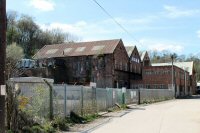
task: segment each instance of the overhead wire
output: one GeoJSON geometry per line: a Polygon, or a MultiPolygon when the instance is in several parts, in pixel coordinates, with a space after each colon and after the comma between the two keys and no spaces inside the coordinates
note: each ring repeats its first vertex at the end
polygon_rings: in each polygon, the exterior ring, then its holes
{"type": "Polygon", "coordinates": [[[127,29],[114,18],[101,4],[100,6],[100,3],[95,0],[91,0],[98,5],[102,11],[112,19],[118,26],[132,38],[140,44],[142,45],[140,41],[133,36],[127,29]]]}

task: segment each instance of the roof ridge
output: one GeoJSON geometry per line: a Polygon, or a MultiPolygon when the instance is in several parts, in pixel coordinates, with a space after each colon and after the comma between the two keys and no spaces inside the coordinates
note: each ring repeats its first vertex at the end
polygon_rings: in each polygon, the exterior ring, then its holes
{"type": "Polygon", "coordinates": [[[98,52],[101,48],[101,51],[105,54],[113,53],[119,43],[122,42],[122,43],[124,42],[120,39],[115,39],[113,40],[104,40],[94,41],[82,42],[70,43],[66,43],[50,45],[46,45],[37,52],[34,57],[37,58],[54,57],[60,57],[62,55],[63,58],[63,55],[60,53],[63,53],[63,49],[64,50],[67,48],[72,48],[71,50],[67,50],[65,54],[67,56],[73,56],[88,55],[92,55],[97,54],[97,50],[98,52]],[[46,54],[46,52],[51,50],[52,49],[58,49],[57,51],[51,52],[48,54],[46,54]],[[104,46],[102,47],[96,47],[94,46],[104,46]],[[80,48],[83,47],[85,48],[80,48]],[[38,56],[40,57],[35,57],[38,56]]]}
{"type": "Polygon", "coordinates": [[[90,43],[103,42],[116,41],[118,42],[122,39],[112,39],[108,40],[102,40],[90,41],[76,42],[67,42],[56,44],[50,44],[46,46],[59,45],[66,45],[73,44],[77,45],[86,43],[90,43]]]}

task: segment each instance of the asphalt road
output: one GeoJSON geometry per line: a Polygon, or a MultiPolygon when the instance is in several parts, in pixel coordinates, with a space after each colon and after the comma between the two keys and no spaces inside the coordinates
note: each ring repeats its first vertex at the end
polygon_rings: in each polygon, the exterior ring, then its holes
{"type": "Polygon", "coordinates": [[[141,106],[135,109],[134,109],[129,113],[121,117],[118,117],[114,118],[109,122],[103,125],[92,131],[92,133],[200,133],[200,98],[195,98],[197,99],[187,99],[173,100],[150,105],[142,107],[141,106]]]}

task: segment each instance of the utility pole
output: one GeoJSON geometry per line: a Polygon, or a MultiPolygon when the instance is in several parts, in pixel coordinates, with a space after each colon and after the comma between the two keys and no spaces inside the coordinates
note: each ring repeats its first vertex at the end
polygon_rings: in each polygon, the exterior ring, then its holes
{"type": "Polygon", "coordinates": [[[174,61],[174,55],[171,55],[172,63],[172,88],[174,91],[174,96],[176,99],[176,90],[174,84],[174,65],[173,67],[174,63],[173,65],[174,61]]]}
{"type": "Polygon", "coordinates": [[[6,50],[6,0],[0,0],[0,85],[5,85],[5,66],[6,50]]]}
{"type": "Polygon", "coordinates": [[[3,87],[5,87],[5,66],[6,50],[6,0],[0,0],[0,131],[1,133],[5,133],[5,96],[2,96],[1,93],[3,87]]]}
{"type": "Polygon", "coordinates": [[[174,57],[175,56],[171,55],[172,63],[172,89],[174,89],[174,94],[175,92],[174,96],[176,97],[176,92],[174,86],[174,57]]]}

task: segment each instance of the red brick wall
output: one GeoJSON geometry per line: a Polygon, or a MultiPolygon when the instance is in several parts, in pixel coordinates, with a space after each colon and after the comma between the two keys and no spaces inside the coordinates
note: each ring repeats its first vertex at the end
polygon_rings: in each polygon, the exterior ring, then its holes
{"type": "MultiPolygon", "coordinates": [[[[153,85],[165,85],[163,86],[168,87],[169,84],[172,84],[172,73],[171,75],[172,67],[170,66],[156,66],[158,67],[152,66],[148,66],[150,67],[144,67],[143,69],[142,80],[133,81],[132,79],[131,83],[133,87],[133,85],[141,84],[146,85],[150,85],[153,90],[153,85]]],[[[176,85],[176,86],[180,86],[184,87],[185,85],[184,70],[181,69],[175,66],[174,67],[174,81],[176,85]]],[[[187,79],[188,79],[186,83],[188,87],[189,85],[189,74],[190,73],[186,72],[187,79]]]]}
{"type": "Polygon", "coordinates": [[[114,73],[113,83],[113,87],[117,87],[117,81],[120,88],[121,87],[127,87],[128,89],[129,85],[129,71],[128,73],[129,67],[129,58],[125,48],[122,42],[122,40],[116,48],[113,55],[114,57],[113,66],[116,66],[114,67],[114,71],[113,75],[114,73]]]}

